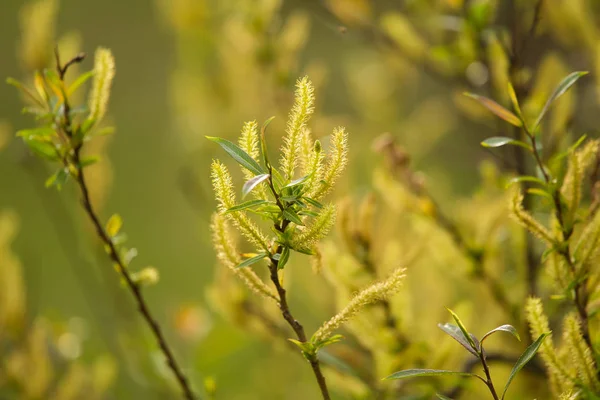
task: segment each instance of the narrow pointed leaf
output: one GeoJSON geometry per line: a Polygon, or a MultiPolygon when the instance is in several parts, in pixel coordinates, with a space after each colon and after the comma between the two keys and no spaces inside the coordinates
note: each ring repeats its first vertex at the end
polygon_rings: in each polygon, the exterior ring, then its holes
{"type": "Polygon", "coordinates": [[[545,186],[546,182],[543,180],[539,178],[531,176],[521,176],[510,179],[507,185],[507,187],[513,184],[523,182],[528,182],[540,184],[540,185],[545,186]]]}
{"type": "Polygon", "coordinates": [[[249,180],[243,185],[242,192],[242,197],[244,197],[248,194],[257,186],[261,183],[270,178],[270,174],[262,174],[254,177],[249,180]]]}
{"type": "Polygon", "coordinates": [[[285,246],[282,251],[279,258],[278,263],[277,265],[278,269],[283,269],[287,263],[289,259],[290,253],[290,251],[289,247],[285,246]]]}
{"type": "Polygon", "coordinates": [[[67,91],[67,93],[69,96],[71,95],[82,85],[94,75],[94,72],[95,71],[91,70],[79,76],[70,86],[67,91]]]}
{"type": "Polygon", "coordinates": [[[522,119],[522,114],[514,88],[511,82],[508,82],[508,93],[513,107],[518,116],[522,119]]]}
{"type": "Polygon", "coordinates": [[[48,138],[56,135],[56,130],[51,127],[40,127],[38,128],[21,130],[17,131],[16,135],[17,137],[32,138],[48,138]]]}
{"type": "Polygon", "coordinates": [[[489,336],[497,332],[503,331],[512,334],[516,339],[520,341],[521,340],[519,335],[516,329],[511,325],[506,324],[498,327],[488,332],[482,337],[481,342],[482,343],[489,336]]]}
{"type": "Polygon", "coordinates": [[[461,376],[476,377],[477,375],[470,373],[445,370],[423,369],[408,369],[410,370],[405,370],[394,373],[383,379],[386,380],[390,380],[403,379],[415,377],[420,377],[441,376],[448,375],[461,376]]]}
{"type": "Polygon", "coordinates": [[[226,214],[232,212],[240,211],[243,210],[261,205],[270,203],[269,201],[260,199],[255,199],[257,200],[251,200],[234,206],[228,209],[225,213],[226,214]]]}
{"type": "Polygon", "coordinates": [[[212,137],[206,136],[206,138],[218,144],[233,158],[241,165],[256,175],[265,174],[266,171],[249,155],[235,144],[225,139],[217,137],[212,137]]]}
{"type": "Polygon", "coordinates": [[[519,127],[523,126],[521,120],[513,113],[502,106],[496,102],[490,99],[483,96],[478,95],[471,93],[465,93],[465,95],[477,101],[485,107],[494,114],[504,120],[515,126],[519,127]]]}
{"type": "Polygon", "coordinates": [[[260,142],[261,154],[263,162],[267,169],[271,170],[271,165],[270,163],[266,141],[266,130],[268,126],[273,120],[276,116],[272,116],[264,122],[261,128],[260,132],[260,136],[259,138],[260,142]]]}
{"type": "Polygon", "coordinates": [[[316,200],[306,197],[302,197],[302,200],[306,201],[306,202],[315,207],[320,209],[324,207],[322,203],[321,203],[316,200]]]}
{"type": "Polygon", "coordinates": [[[522,147],[530,151],[532,150],[532,147],[528,144],[524,142],[507,137],[503,137],[499,136],[500,137],[492,137],[488,138],[481,142],[481,146],[488,148],[494,148],[501,147],[507,145],[513,145],[522,147]]]}
{"type": "Polygon", "coordinates": [[[585,71],[578,71],[570,74],[561,81],[552,94],[548,99],[538,117],[535,123],[534,128],[534,132],[549,109],[553,102],[565,93],[578,79],[589,73],[585,71]]]}
{"type": "Polygon", "coordinates": [[[505,385],[501,399],[504,399],[506,393],[511,383],[515,376],[535,355],[539,349],[541,345],[545,339],[551,332],[541,334],[530,346],[529,346],[519,358],[515,364],[505,385]]]}
{"type": "Polygon", "coordinates": [[[292,210],[288,208],[283,210],[283,217],[288,220],[298,225],[299,225],[303,226],[304,224],[298,215],[292,210]]]}
{"type": "Polygon", "coordinates": [[[41,141],[28,137],[24,138],[24,142],[29,148],[33,152],[39,156],[47,160],[54,161],[59,161],[59,156],[55,147],[53,144],[41,141]]]}
{"type": "Polygon", "coordinates": [[[477,351],[475,351],[458,326],[448,323],[443,324],[438,324],[438,327],[458,342],[468,351],[477,358],[478,356],[477,351]]]}
{"type": "Polygon", "coordinates": [[[309,174],[302,177],[292,181],[283,187],[282,189],[289,188],[299,185],[305,182],[309,179],[311,175],[309,174]]]}
{"type": "Polygon", "coordinates": [[[444,395],[437,393],[436,392],[436,397],[437,395],[438,399],[443,400],[454,400],[444,395]]]}
{"type": "Polygon", "coordinates": [[[451,314],[461,331],[463,335],[468,342],[470,344],[474,351],[479,352],[480,348],[478,342],[477,345],[472,335],[468,332],[466,328],[462,322],[459,318],[457,314],[452,311],[452,310],[447,308],[447,309],[451,314]]]}
{"type": "Polygon", "coordinates": [[[243,268],[254,264],[262,260],[266,257],[267,257],[267,253],[262,252],[255,256],[248,258],[237,265],[236,268],[243,268]]]}

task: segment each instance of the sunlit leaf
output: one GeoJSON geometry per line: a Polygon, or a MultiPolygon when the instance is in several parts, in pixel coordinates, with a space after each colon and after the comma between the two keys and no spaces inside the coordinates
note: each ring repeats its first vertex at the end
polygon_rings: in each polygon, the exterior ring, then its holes
{"type": "Polygon", "coordinates": [[[255,207],[260,205],[272,203],[268,201],[261,199],[255,199],[257,200],[252,200],[239,204],[228,209],[227,209],[225,213],[227,213],[239,211],[255,207]]]}
{"type": "Polygon", "coordinates": [[[82,85],[94,75],[94,71],[92,70],[91,70],[80,75],[69,87],[67,91],[68,96],[70,96],[82,85]]]}
{"type": "Polygon", "coordinates": [[[548,99],[538,117],[535,123],[534,128],[534,132],[539,125],[541,121],[549,109],[553,102],[561,96],[580,78],[589,73],[585,71],[578,71],[570,74],[561,81],[552,94],[548,99]]]}
{"type": "Polygon", "coordinates": [[[302,177],[292,181],[283,187],[282,189],[289,188],[299,185],[305,182],[309,179],[311,175],[309,174],[302,177]]]}
{"type": "Polygon", "coordinates": [[[510,179],[507,185],[507,187],[511,185],[516,183],[527,182],[536,183],[545,186],[546,182],[543,180],[539,178],[531,176],[521,176],[510,179]]]}
{"type": "Polygon", "coordinates": [[[270,174],[262,174],[254,177],[249,180],[243,185],[242,192],[242,198],[246,196],[248,194],[261,183],[270,178],[270,174]]]}
{"type": "Polygon", "coordinates": [[[36,138],[24,138],[24,142],[29,148],[33,152],[44,159],[51,161],[59,161],[59,156],[55,147],[52,143],[41,141],[36,138]]]}
{"type": "Polygon", "coordinates": [[[268,254],[264,252],[262,252],[255,256],[248,258],[237,265],[236,264],[236,268],[243,268],[254,264],[262,260],[268,256],[268,254]]]}
{"type": "Polygon", "coordinates": [[[383,379],[390,380],[403,379],[415,377],[445,376],[448,375],[458,376],[473,377],[477,377],[477,375],[472,373],[465,372],[461,372],[445,370],[425,369],[408,369],[410,370],[405,370],[394,373],[383,379]]]}
{"type": "Polygon", "coordinates": [[[507,332],[513,335],[516,339],[520,341],[521,340],[519,335],[516,329],[511,325],[506,324],[498,327],[488,332],[482,337],[481,342],[482,343],[486,338],[495,333],[498,332],[502,331],[507,332]]]}
{"type": "Polygon", "coordinates": [[[477,101],[497,116],[515,126],[519,127],[523,126],[521,120],[513,113],[502,106],[496,102],[490,99],[483,96],[478,95],[471,93],[465,93],[465,95],[476,100],[477,101]]]}
{"type": "Polygon", "coordinates": [[[501,399],[504,399],[506,393],[511,383],[515,376],[535,355],[539,349],[541,345],[547,336],[550,335],[550,332],[541,334],[525,351],[524,351],[515,364],[505,385],[501,399]]]}
{"type": "Polygon", "coordinates": [[[468,342],[470,344],[474,351],[478,352],[480,351],[480,347],[478,343],[476,345],[476,343],[472,335],[468,332],[466,328],[456,313],[455,313],[450,309],[446,308],[450,313],[460,329],[464,337],[468,342]]]}
{"type": "Polygon", "coordinates": [[[452,324],[446,323],[444,324],[438,324],[438,327],[462,345],[469,352],[476,357],[478,357],[477,351],[473,349],[469,341],[467,340],[459,327],[452,324]]]}
{"type": "Polygon", "coordinates": [[[249,155],[235,144],[223,138],[206,136],[206,138],[218,144],[233,158],[241,165],[256,175],[265,174],[266,171],[249,155]]]}
{"type": "Polygon", "coordinates": [[[48,138],[56,135],[56,130],[51,127],[42,127],[38,128],[21,130],[17,131],[16,136],[30,139],[33,138],[48,138]]]}
{"type": "Polygon", "coordinates": [[[488,138],[481,142],[481,146],[488,148],[494,148],[501,147],[505,145],[514,145],[522,147],[532,152],[532,147],[528,144],[524,142],[507,137],[503,137],[492,137],[488,138]]]}
{"type": "Polygon", "coordinates": [[[522,119],[522,114],[518,101],[514,88],[511,82],[508,82],[508,94],[514,109],[518,116],[522,119]]]}
{"type": "Polygon", "coordinates": [[[81,168],[83,168],[94,164],[98,162],[100,158],[97,156],[85,156],[87,157],[82,157],[79,164],[81,168]]]}
{"type": "Polygon", "coordinates": [[[443,400],[454,400],[444,395],[437,393],[436,392],[436,397],[437,395],[438,399],[443,400]]]}

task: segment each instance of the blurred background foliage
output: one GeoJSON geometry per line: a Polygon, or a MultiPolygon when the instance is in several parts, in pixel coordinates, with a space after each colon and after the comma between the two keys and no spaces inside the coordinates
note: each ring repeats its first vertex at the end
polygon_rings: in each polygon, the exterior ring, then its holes
{"type": "MultiPolygon", "coordinates": [[[[549,294],[545,272],[532,276],[528,267],[542,252],[507,216],[504,173],[531,167],[508,151],[495,158],[478,145],[485,136],[514,134],[461,93],[466,90],[490,96],[506,106],[508,78],[513,81],[525,115],[536,115],[559,80],[573,69],[593,72],[555,105],[545,129],[545,146],[560,149],[581,133],[597,136],[600,60],[600,3],[590,0],[531,0],[332,0],[282,1],[275,0],[37,1],[4,0],[0,8],[2,61],[0,75],[26,79],[34,70],[51,65],[51,51],[56,41],[63,54],[91,53],[99,44],[112,49],[118,66],[110,107],[110,122],[118,128],[115,135],[94,143],[93,153],[104,155],[101,163],[89,168],[94,198],[105,217],[117,211],[124,218],[130,242],[139,250],[139,263],[158,267],[161,284],[146,290],[151,303],[196,386],[217,387],[217,399],[316,399],[317,389],[302,358],[292,354],[283,339],[264,320],[265,314],[248,312],[256,301],[215,262],[208,225],[214,206],[208,175],[210,162],[219,150],[205,141],[204,135],[236,138],[244,121],[277,116],[268,133],[274,146],[280,141],[296,78],[308,74],[315,83],[318,103],[311,127],[316,138],[327,136],[331,126],[344,125],[350,133],[350,165],[333,197],[340,200],[337,234],[323,246],[319,266],[302,257],[291,260],[286,277],[296,315],[312,331],[344,304],[355,290],[399,266],[409,267],[405,289],[385,307],[364,314],[346,329],[347,341],[331,351],[354,370],[365,372],[360,379],[328,369],[326,373],[337,398],[373,398],[375,393],[403,393],[424,398],[457,382],[419,381],[402,388],[378,380],[397,369],[415,367],[462,367],[465,354],[435,326],[448,318],[444,306],[452,306],[478,335],[502,323],[512,323],[526,337],[521,305],[529,292],[549,294]]],[[[50,169],[31,157],[12,134],[26,124],[12,87],[0,87],[1,205],[0,226],[0,398],[106,398],[173,398],[170,378],[152,342],[80,210],[72,187],[60,193],[42,187],[50,169]]],[[[511,398],[547,398],[533,372],[518,381],[511,398]]],[[[510,341],[495,343],[514,356],[524,349],[510,341]]],[[[506,377],[510,367],[495,363],[494,373],[506,377]]],[[[463,398],[481,398],[471,384],[463,398]]],[[[266,310],[266,317],[278,321],[276,310],[266,310]]],[[[89,59],[81,68],[92,68],[89,59]]]]}

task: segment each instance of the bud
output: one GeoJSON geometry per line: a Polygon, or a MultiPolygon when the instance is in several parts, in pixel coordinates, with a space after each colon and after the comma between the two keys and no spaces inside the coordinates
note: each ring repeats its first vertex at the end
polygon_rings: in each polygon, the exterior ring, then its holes
{"type": "Polygon", "coordinates": [[[131,277],[134,282],[139,285],[152,285],[156,284],[159,280],[159,274],[156,268],[152,267],[146,267],[140,271],[132,274],[131,277]]]}

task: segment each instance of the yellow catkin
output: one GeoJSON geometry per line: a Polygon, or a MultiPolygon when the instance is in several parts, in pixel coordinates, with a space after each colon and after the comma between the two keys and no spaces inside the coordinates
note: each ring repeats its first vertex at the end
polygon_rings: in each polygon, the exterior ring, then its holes
{"type": "Polygon", "coordinates": [[[340,175],[346,166],[348,154],[347,134],[344,127],[336,127],[333,132],[330,143],[331,153],[329,156],[329,160],[324,170],[321,185],[309,196],[319,199],[328,193],[332,188],[340,175]]]}
{"type": "Polygon", "coordinates": [[[325,206],[311,224],[293,238],[292,243],[293,248],[309,250],[321,239],[327,235],[335,222],[335,206],[331,204],[325,206]]]}
{"type": "Polygon", "coordinates": [[[89,99],[89,105],[90,113],[89,118],[97,123],[102,120],[106,112],[107,106],[110,96],[110,92],[113,79],[115,75],[115,63],[114,58],[110,50],[105,48],[98,48],[95,53],[94,64],[94,79],[89,99]]]}
{"type": "MultiPolygon", "coordinates": [[[[213,160],[211,167],[211,172],[213,187],[219,206],[220,213],[225,213],[227,210],[235,205],[235,196],[233,190],[233,185],[231,177],[226,167],[222,163],[217,160],[213,160]]],[[[225,214],[229,219],[238,227],[244,236],[252,243],[261,249],[268,251],[269,247],[268,242],[266,238],[259,229],[246,215],[243,211],[238,211],[225,214]]]]}
{"type": "MultiPolygon", "coordinates": [[[[260,155],[258,127],[257,123],[253,120],[245,123],[242,129],[241,135],[238,142],[239,147],[252,157],[255,161],[259,162],[260,155]]],[[[266,190],[264,185],[260,185],[252,191],[253,196],[258,199],[262,199],[267,198],[266,190]]],[[[255,176],[252,172],[242,167],[241,169],[245,180],[249,180],[255,176]]]]}
{"type": "MultiPolygon", "coordinates": [[[[572,376],[563,366],[565,365],[558,355],[554,347],[551,334],[543,342],[540,347],[539,352],[547,368],[552,389],[556,393],[562,393],[573,389],[572,376]]],[[[525,308],[526,318],[529,324],[532,337],[536,338],[545,333],[550,332],[548,320],[544,312],[542,304],[540,299],[531,297],[527,300],[525,308]]]]}
{"type": "Polygon", "coordinates": [[[272,300],[279,301],[274,293],[260,278],[251,268],[235,268],[242,261],[229,232],[227,224],[224,217],[216,213],[212,215],[211,227],[213,243],[216,250],[218,260],[225,266],[231,270],[234,274],[254,292],[272,300]]]}
{"type": "Polygon", "coordinates": [[[523,194],[519,191],[515,191],[514,195],[510,198],[509,209],[511,217],[533,234],[540,239],[549,243],[549,244],[553,244],[554,240],[550,231],[535,219],[526,211],[524,209],[522,205],[523,199],[523,194]]]}
{"type": "Polygon", "coordinates": [[[316,343],[320,342],[328,338],[336,330],[368,305],[380,300],[387,298],[395,293],[399,290],[405,275],[405,268],[399,268],[386,280],[372,285],[358,293],[349,303],[345,308],[319,328],[313,336],[312,341],[316,343]]]}
{"type": "Polygon", "coordinates": [[[564,318],[563,325],[564,326],[563,337],[567,352],[570,356],[574,366],[576,367],[578,376],[582,383],[596,393],[600,385],[596,374],[596,370],[591,351],[585,342],[582,336],[580,323],[576,314],[570,313],[564,318]]]}
{"type": "Polygon", "coordinates": [[[306,76],[297,81],[296,85],[295,102],[291,112],[290,113],[286,130],[287,135],[284,139],[284,144],[282,150],[281,168],[284,175],[287,179],[292,179],[298,162],[299,150],[302,143],[302,136],[309,120],[314,110],[314,88],[311,81],[306,76]]]}

